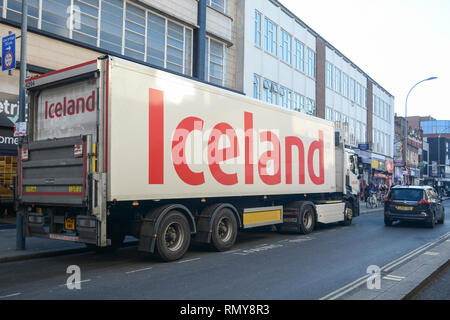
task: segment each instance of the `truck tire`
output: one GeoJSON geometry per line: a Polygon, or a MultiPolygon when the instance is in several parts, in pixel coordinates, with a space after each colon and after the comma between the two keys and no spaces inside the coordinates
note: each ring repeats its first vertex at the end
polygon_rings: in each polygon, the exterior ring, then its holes
{"type": "Polygon", "coordinates": [[[351,203],[347,202],[346,202],[344,214],[344,220],[341,224],[344,226],[348,226],[352,224],[353,214],[353,207],[351,203]]]}
{"type": "Polygon", "coordinates": [[[178,260],[182,258],[188,249],[190,244],[190,229],[188,221],[184,215],[177,211],[171,211],[164,216],[160,224],[157,232],[156,247],[156,252],[161,259],[167,262],[178,260]]]}
{"type": "Polygon", "coordinates": [[[300,207],[298,226],[298,229],[299,233],[306,234],[304,235],[309,234],[313,232],[315,225],[315,212],[313,206],[309,204],[302,204],[300,207]]]}
{"type": "Polygon", "coordinates": [[[237,234],[237,222],[234,213],[228,208],[223,208],[216,215],[214,219],[212,227],[211,244],[212,248],[217,251],[221,252],[229,250],[234,244],[236,240],[237,234]]]}

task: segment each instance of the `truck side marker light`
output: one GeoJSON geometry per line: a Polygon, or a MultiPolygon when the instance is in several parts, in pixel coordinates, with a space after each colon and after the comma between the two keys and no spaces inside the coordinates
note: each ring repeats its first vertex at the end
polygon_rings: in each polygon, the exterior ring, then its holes
{"type": "Polygon", "coordinates": [[[136,201],[132,203],[132,206],[139,206],[139,202],[136,201]]]}

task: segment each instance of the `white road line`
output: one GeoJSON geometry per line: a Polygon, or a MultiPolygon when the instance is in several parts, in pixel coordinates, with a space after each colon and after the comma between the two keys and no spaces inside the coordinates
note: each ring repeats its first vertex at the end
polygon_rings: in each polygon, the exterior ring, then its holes
{"type": "MultiPolygon", "coordinates": [[[[82,283],[89,282],[92,280],[90,279],[88,279],[86,280],[79,281],[77,282],[72,282],[69,284],[74,285],[82,283]]],[[[69,285],[66,283],[58,286],[60,286],[61,287],[69,285]]]]}
{"type": "Polygon", "coordinates": [[[435,256],[439,255],[441,254],[437,252],[433,252],[430,251],[426,252],[425,251],[424,255],[435,256]]]}
{"type": "MultiPolygon", "coordinates": [[[[450,231],[440,237],[434,241],[421,246],[399,258],[387,264],[380,269],[385,272],[386,272],[398,265],[418,254],[426,250],[430,247],[436,244],[446,238],[450,236],[450,231]]],[[[343,287],[338,289],[327,295],[318,300],[334,300],[342,296],[365,283],[370,275],[366,275],[350,283],[343,287]]]]}
{"type": "Polygon", "coordinates": [[[12,297],[17,296],[22,294],[20,293],[16,293],[12,294],[4,296],[0,296],[0,299],[3,299],[12,297]]]}
{"type": "Polygon", "coordinates": [[[196,259],[192,259],[180,261],[178,262],[179,264],[183,263],[190,262],[198,260],[200,260],[200,258],[194,258],[196,259]]]}
{"type": "Polygon", "coordinates": [[[233,250],[224,252],[221,252],[221,254],[231,254],[237,252],[238,252],[242,249],[237,249],[233,250]]]}
{"type": "Polygon", "coordinates": [[[383,278],[383,279],[388,280],[399,282],[403,280],[403,279],[394,278],[386,277],[388,276],[384,277],[383,278]]]}
{"type": "Polygon", "coordinates": [[[147,268],[146,268],[135,270],[130,271],[126,272],[126,274],[130,274],[139,272],[151,270],[153,268],[151,267],[147,268]]]}

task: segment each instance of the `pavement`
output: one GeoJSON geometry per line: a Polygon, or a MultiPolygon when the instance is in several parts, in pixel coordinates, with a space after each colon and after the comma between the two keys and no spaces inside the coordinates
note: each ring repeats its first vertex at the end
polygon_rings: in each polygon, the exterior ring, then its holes
{"type": "MultiPolygon", "coordinates": [[[[418,296],[421,290],[438,277],[441,272],[449,266],[450,256],[450,231],[435,240],[413,250],[409,253],[381,268],[381,288],[373,290],[367,289],[366,283],[369,275],[341,288],[331,296],[323,297],[327,299],[374,300],[392,300],[411,299],[418,296]],[[392,269],[393,264],[398,267],[392,269]]],[[[0,263],[49,257],[70,255],[89,251],[83,244],[39,238],[26,238],[26,251],[15,251],[15,234],[16,230],[0,225],[0,263]]],[[[361,203],[361,215],[379,214],[384,208],[367,209],[364,203],[361,203]]],[[[135,238],[127,237],[126,241],[129,246],[136,243],[135,238]]]]}

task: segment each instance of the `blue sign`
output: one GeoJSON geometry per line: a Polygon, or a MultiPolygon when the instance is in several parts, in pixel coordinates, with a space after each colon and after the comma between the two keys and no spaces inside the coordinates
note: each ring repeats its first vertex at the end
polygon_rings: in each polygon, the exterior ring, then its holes
{"type": "Polygon", "coordinates": [[[359,150],[364,151],[368,151],[370,149],[370,145],[368,144],[359,144],[358,147],[359,150]]]}
{"type": "Polygon", "coordinates": [[[6,71],[11,70],[16,68],[16,56],[15,49],[16,37],[15,33],[10,35],[2,38],[2,71],[6,71]]]}

